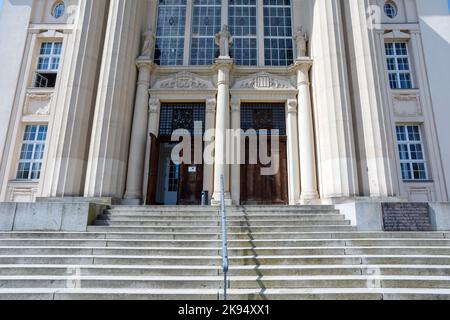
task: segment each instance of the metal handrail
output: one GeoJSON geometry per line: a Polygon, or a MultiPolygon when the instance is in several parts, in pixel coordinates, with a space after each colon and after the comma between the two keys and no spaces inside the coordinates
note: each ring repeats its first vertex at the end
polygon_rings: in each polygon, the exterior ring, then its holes
{"type": "Polygon", "coordinates": [[[227,283],[228,283],[227,279],[229,268],[228,242],[227,227],[227,222],[225,204],[225,188],[224,177],[222,174],[221,179],[221,209],[222,231],[222,257],[223,263],[224,285],[224,300],[227,301],[227,283]]]}

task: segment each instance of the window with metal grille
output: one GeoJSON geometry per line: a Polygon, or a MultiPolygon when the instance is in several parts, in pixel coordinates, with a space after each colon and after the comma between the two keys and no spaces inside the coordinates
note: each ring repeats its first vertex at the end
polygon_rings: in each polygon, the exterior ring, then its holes
{"type": "Polygon", "coordinates": [[[233,38],[233,44],[231,48],[231,55],[237,65],[257,65],[257,5],[256,0],[229,0],[229,17],[228,17],[230,32],[233,38]]]}
{"type": "Polygon", "coordinates": [[[385,45],[385,50],[387,62],[387,68],[388,72],[389,82],[391,89],[409,89],[413,88],[413,81],[407,46],[407,42],[386,42],[385,45]]]}
{"type": "Polygon", "coordinates": [[[57,75],[60,63],[60,59],[62,48],[62,42],[43,42],[41,46],[38,59],[38,63],[34,83],[35,87],[42,88],[51,88],[55,87],[57,75]]]}
{"type": "Polygon", "coordinates": [[[396,130],[402,175],[402,179],[406,181],[428,180],[426,160],[421,131],[421,127],[418,125],[397,125],[396,130]]]}
{"type": "Polygon", "coordinates": [[[27,125],[25,129],[20,155],[16,177],[17,180],[39,180],[41,171],[45,148],[45,143],[47,136],[48,125],[27,125]]]}
{"type": "Polygon", "coordinates": [[[185,24],[186,22],[186,0],[159,0],[159,7],[157,25],[155,55],[155,63],[159,65],[183,65],[184,49],[185,24]]]}
{"type": "Polygon", "coordinates": [[[205,128],[205,103],[162,103],[161,108],[159,136],[171,136],[175,130],[180,129],[188,130],[193,135],[203,135],[205,128]],[[194,130],[194,126],[195,122],[202,122],[202,131],[200,132],[194,130]]]}
{"type": "Polygon", "coordinates": [[[221,29],[221,0],[194,0],[193,8],[192,29],[191,58],[191,65],[209,65],[213,64],[218,52],[218,47],[215,43],[215,36],[221,29]]]}
{"type": "Polygon", "coordinates": [[[274,130],[279,130],[279,136],[286,136],[286,121],[285,104],[281,103],[243,103],[241,106],[241,128],[245,131],[253,129],[259,134],[261,130],[267,130],[269,135],[274,130]]]}
{"type": "Polygon", "coordinates": [[[287,66],[293,63],[293,43],[291,13],[291,0],[264,0],[264,31],[265,65],[272,66],[287,66]]]}

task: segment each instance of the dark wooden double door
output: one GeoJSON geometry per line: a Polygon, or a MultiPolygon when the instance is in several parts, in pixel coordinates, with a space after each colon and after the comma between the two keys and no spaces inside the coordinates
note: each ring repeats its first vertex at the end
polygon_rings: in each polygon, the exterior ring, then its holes
{"type": "Polygon", "coordinates": [[[148,187],[147,199],[146,203],[150,205],[200,205],[203,186],[203,165],[196,164],[174,163],[171,158],[171,151],[175,144],[168,142],[167,139],[158,139],[152,136],[152,148],[148,187]]]}
{"type": "MultiPolygon", "coordinates": [[[[241,205],[287,205],[288,203],[287,159],[287,149],[286,138],[282,136],[279,146],[279,150],[272,150],[279,154],[279,164],[277,173],[273,175],[262,175],[262,169],[270,167],[270,165],[262,165],[259,156],[258,159],[257,164],[250,164],[250,149],[248,139],[245,143],[246,159],[245,164],[241,165],[241,205]]],[[[271,149],[270,140],[269,141],[268,151],[271,149]]]]}

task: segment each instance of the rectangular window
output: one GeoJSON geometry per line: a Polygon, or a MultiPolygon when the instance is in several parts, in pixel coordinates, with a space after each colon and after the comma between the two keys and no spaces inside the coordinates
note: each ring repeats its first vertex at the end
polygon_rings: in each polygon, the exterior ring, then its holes
{"type": "Polygon", "coordinates": [[[41,171],[45,148],[45,143],[47,136],[48,125],[29,125],[26,126],[21,149],[16,178],[18,180],[39,180],[41,171]]]}
{"type": "Polygon", "coordinates": [[[423,181],[428,180],[428,176],[426,163],[425,152],[421,133],[421,129],[419,125],[398,125],[396,130],[402,175],[402,179],[405,181],[423,181]]]}
{"type": "Polygon", "coordinates": [[[215,35],[221,30],[221,0],[194,0],[193,8],[192,31],[191,58],[191,65],[209,65],[213,64],[218,52],[218,48],[215,44],[215,35]]]}
{"type": "Polygon", "coordinates": [[[411,71],[411,67],[409,59],[407,46],[406,42],[386,42],[385,45],[385,51],[387,62],[387,66],[389,78],[389,82],[391,89],[409,89],[413,88],[413,81],[411,71]]]}
{"type": "Polygon", "coordinates": [[[159,0],[159,9],[157,23],[155,58],[155,63],[159,65],[182,65],[184,56],[184,41],[186,17],[186,0],[159,0]]]}
{"type": "Polygon", "coordinates": [[[270,66],[287,66],[293,63],[293,45],[291,13],[291,0],[264,0],[264,37],[265,59],[265,65],[270,66]]]}
{"type": "Polygon", "coordinates": [[[62,48],[62,42],[43,42],[41,46],[38,59],[38,63],[35,78],[35,87],[42,88],[53,88],[55,87],[57,75],[60,63],[60,59],[62,48]]]}
{"type": "Polygon", "coordinates": [[[233,37],[233,44],[231,48],[231,55],[237,65],[257,65],[257,5],[256,0],[229,0],[229,26],[231,34],[233,37]]]}

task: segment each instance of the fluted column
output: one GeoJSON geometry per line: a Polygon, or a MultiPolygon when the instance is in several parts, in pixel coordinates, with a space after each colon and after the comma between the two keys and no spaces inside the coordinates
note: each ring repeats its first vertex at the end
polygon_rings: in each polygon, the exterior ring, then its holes
{"type": "Polygon", "coordinates": [[[317,186],[316,159],[314,140],[314,134],[312,110],[310,90],[309,71],[312,65],[312,61],[307,58],[303,59],[298,59],[296,62],[297,71],[298,101],[299,108],[298,112],[299,146],[301,185],[301,202],[306,203],[319,198],[317,186]]]}
{"type": "Polygon", "coordinates": [[[287,119],[286,123],[287,133],[287,157],[289,192],[289,205],[296,205],[300,203],[300,175],[298,131],[297,117],[298,115],[298,105],[297,100],[293,99],[289,99],[287,102],[287,119]]]}
{"type": "Polygon", "coordinates": [[[311,34],[311,58],[315,61],[312,70],[315,113],[314,111],[317,130],[317,152],[321,197],[332,201],[357,196],[359,192],[352,112],[351,106],[345,43],[345,30],[343,26],[341,7],[343,1],[337,0],[315,0],[313,16],[314,21],[311,34]]]}
{"type": "Polygon", "coordinates": [[[217,100],[216,123],[215,150],[214,186],[213,204],[217,204],[220,203],[221,190],[221,176],[224,176],[225,193],[225,197],[228,204],[231,202],[230,187],[230,171],[229,166],[227,163],[227,130],[230,129],[230,94],[229,90],[230,70],[233,64],[233,59],[222,57],[216,60],[216,64],[218,72],[218,87],[217,100]]]}
{"type": "Polygon", "coordinates": [[[122,198],[125,192],[131,130],[132,124],[137,71],[133,66],[135,60],[140,54],[140,41],[146,2],[142,1],[111,0],[110,3],[100,76],[98,80],[98,90],[94,116],[87,171],[85,189],[85,197],[105,197],[122,198]]]}
{"type": "Polygon", "coordinates": [[[125,199],[142,201],[143,197],[142,190],[143,192],[143,181],[145,153],[148,136],[147,132],[148,122],[149,94],[150,81],[151,77],[151,72],[153,65],[149,60],[138,60],[137,64],[139,72],[137,86],[134,111],[131,140],[128,164],[127,186],[126,188],[125,199]]]}

